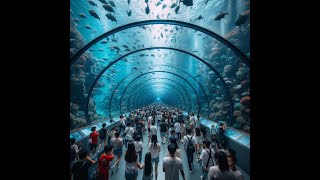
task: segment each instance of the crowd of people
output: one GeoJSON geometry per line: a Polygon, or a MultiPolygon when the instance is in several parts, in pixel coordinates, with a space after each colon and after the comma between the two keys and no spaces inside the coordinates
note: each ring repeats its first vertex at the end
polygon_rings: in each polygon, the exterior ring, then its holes
{"type": "Polygon", "coordinates": [[[183,179],[185,180],[185,171],[187,167],[183,167],[182,158],[182,151],[186,151],[189,172],[193,173],[194,159],[199,163],[202,168],[202,173],[201,180],[225,179],[232,180],[242,180],[245,178],[236,167],[236,152],[232,149],[227,149],[224,135],[225,125],[221,124],[217,127],[212,126],[208,135],[205,128],[201,127],[200,117],[190,112],[187,117],[177,108],[157,104],[132,111],[128,117],[120,115],[120,125],[114,127],[108,131],[104,123],[98,133],[95,126],[91,128],[92,132],[89,137],[90,152],[77,146],[74,139],[71,139],[70,152],[70,157],[71,177],[75,180],[84,179],[88,179],[88,169],[95,164],[97,164],[94,175],[97,180],[109,180],[109,171],[114,172],[118,170],[121,159],[124,153],[125,167],[125,171],[124,176],[126,180],[137,180],[139,170],[142,170],[142,180],[158,179],[158,164],[162,163],[165,180],[179,180],[179,171],[183,179]],[[160,159],[160,151],[166,151],[166,157],[160,159]],[[99,157],[97,151],[103,146],[103,154],[99,157]],[[147,141],[147,147],[143,146],[143,141],[147,141]],[[160,142],[158,142],[158,130],[160,135],[160,142]],[[183,149],[178,148],[180,143],[183,148],[183,149]],[[167,144],[167,146],[161,146],[167,144]]]}

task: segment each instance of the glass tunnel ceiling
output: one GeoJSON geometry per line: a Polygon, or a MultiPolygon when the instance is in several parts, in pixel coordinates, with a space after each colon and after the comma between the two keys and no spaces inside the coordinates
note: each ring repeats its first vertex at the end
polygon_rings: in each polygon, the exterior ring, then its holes
{"type": "MultiPolygon", "coordinates": [[[[89,99],[88,114],[89,123],[111,116],[115,117],[123,113],[150,102],[156,101],[157,97],[162,95],[161,101],[179,105],[190,111],[197,113],[200,105],[200,115],[213,120],[222,120],[230,123],[229,125],[243,131],[249,132],[250,122],[250,107],[248,103],[250,99],[250,66],[231,49],[216,39],[192,28],[166,24],[155,24],[133,27],[117,32],[97,42],[77,58],[71,65],[71,119],[76,123],[72,124],[71,129],[83,126],[87,123],[85,116],[86,103],[89,99]],[[139,93],[148,94],[154,98],[144,95],[139,97],[139,93]],[[101,73],[108,65],[112,65],[105,72],[101,73]],[[135,80],[139,76],[145,73],[149,73],[135,80]],[[192,53],[195,57],[182,51],[192,53]],[[170,97],[163,94],[170,93],[170,97]],[[116,59],[120,60],[113,64],[116,59]],[[210,64],[211,68],[204,63],[210,64]],[[162,89],[161,93],[156,91],[162,89]],[[144,87],[144,82],[148,87],[144,87]],[[196,58],[200,58],[203,62],[196,58]]],[[[244,25],[237,27],[231,19],[237,20],[236,12],[242,10],[249,15],[249,1],[208,1],[204,9],[199,1],[195,1],[192,7],[185,7],[181,2],[179,11],[177,15],[170,7],[174,1],[163,1],[158,7],[167,4],[163,11],[158,11],[161,19],[172,19],[198,25],[207,29],[221,36],[234,45],[250,59],[249,42],[250,21],[248,17],[244,25]],[[213,21],[213,15],[228,6],[228,14],[220,21],[213,21]],[[205,18],[191,23],[186,17],[197,16],[196,12],[205,18]],[[161,13],[170,13],[169,18],[165,16],[161,17],[161,13]],[[227,32],[230,28],[229,37],[227,32]]],[[[125,17],[121,12],[129,7],[126,1],[116,1],[115,15],[118,20],[117,24],[100,16],[98,11],[105,11],[100,1],[94,1],[98,7],[92,6],[87,1],[71,2],[71,32],[70,47],[71,57],[92,40],[108,31],[129,23],[158,19],[151,14],[154,10],[150,4],[154,4],[159,1],[149,1],[150,11],[149,16],[138,12],[145,2],[132,0],[130,6],[133,15],[125,17]],[[94,9],[101,19],[100,23],[89,14],[89,9],[94,9]],[[87,11],[86,18],[79,17],[80,11],[87,11]],[[79,18],[78,27],[73,22],[75,18],[79,18]],[[92,29],[87,29],[83,27],[87,22],[92,29]]]]}

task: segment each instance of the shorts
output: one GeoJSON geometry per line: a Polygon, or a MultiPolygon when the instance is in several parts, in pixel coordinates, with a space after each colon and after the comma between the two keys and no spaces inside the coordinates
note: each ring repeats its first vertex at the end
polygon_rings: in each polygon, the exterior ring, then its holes
{"type": "Polygon", "coordinates": [[[119,149],[114,150],[113,154],[116,156],[119,156],[117,155],[122,156],[122,148],[117,148],[119,149]]]}
{"type": "Polygon", "coordinates": [[[152,164],[154,162],[159,163],[159,156],[155,158],[152,158],[152,164]]]}
{"type": "Polygon", "coordinates": [[[160,132],[160,136],[163,137],[167,136],[166,135],[166,132],[160,132]]]}
{"type": "Polygon", "coordinates": [[[90,144],[90,150],[93,150],[95,148],[96,149],[97,148],[97,144],[90,144]]]}
{"type": "Polygon", "coordinates": [[[102,137],[99,137],[101,141],[102,141],[106,140],[106,136],[102,137]]]}
{"type": "Polygon", "coordinates": [[[131,180],[135,179],[138,175],[138,172],[136,170],[132,173],[129,173],[125,171],[125,179],[127,180],[131,180]]]}

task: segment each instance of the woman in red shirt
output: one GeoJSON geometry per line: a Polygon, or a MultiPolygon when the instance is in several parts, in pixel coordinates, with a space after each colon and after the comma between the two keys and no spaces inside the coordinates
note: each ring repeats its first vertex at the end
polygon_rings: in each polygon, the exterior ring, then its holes
{"type": "Polygon", "coordinates": [[[98,160],[98,165],[97,169],[95,173],[97,174],[97,180],[108,180],[109,178],[109,166],[112,161],[114,157],[113,152],[113,147],[112,145],[108,145],[104,147],[104,154],[101,155],[99,161],[98,160]]]}

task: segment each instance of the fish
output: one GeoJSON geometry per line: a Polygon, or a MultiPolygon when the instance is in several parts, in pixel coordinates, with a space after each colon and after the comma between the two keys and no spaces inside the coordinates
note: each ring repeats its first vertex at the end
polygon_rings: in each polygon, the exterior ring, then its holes
{"type": "Polygon", "coordinates": [[[175,13],[177,14],[180,8],[180,5],[175,8],[175,13]]]}
{"type": "MultiPolygon", "coordinates": [[[[195,22],[197,20],[199,20],[203,19],[203,16],[201,15],[197,17],[194,21],[195,22]]],[[[190,19],[190,21],[191,21],[191,20],[190,19]]]]}
{"type": "Polygon", "coordinates": [[[130,0],[127,0],[127,1],[130,6],[130,0]]]}
{"type": "Polygon", "coordinates": [[[146,14],[148,15],[150,11],[148,4],[145,10],[146,14]]]}
{"type": "Polygon", "coordinates": [[[177,5],[178,4],[174,3],[169,7],[172,9],[176,7],[177,5]]]}
{"type": "Polygon", "coordinates": [[[162,33],[160,34],[163,39],[163,34],[162,33]]]}
{"type": "Polygon", "coordinates": [[[240,26],[244,24],[248,16],[247,15],[243,15],[239,14],[239,16],[236,22],[235,23],[236,26],[240,26]]]}
{"type": "Polygon", "coordinates": [[[101,59],[107,61],[109,59],[106,58],[101,59]]]}
{"type": "Polygon", "coordinates": [[[146,56],[143,54],[138,55],[141,57],[142,57],[146,56]]]}
{"type": "Polygon", "coordinates": [[[74,22],[78,23],[79,21],[79,19],[77,18],[72,19],[74,20],[74,22]]]}
{"type": "Polygon", "coordinates": [[[109,3],[112,7],[116,7],[115,3],[113,1],[109,1],[109,3]]]}
{"type": "Polygon", "coordinates": [[[125,48],[130,48],[126,45],[121,45],[125,48]]]}
{"type": "Polygon", "coordinates": [[[145,0],[145,3],[148,3],[148,0],[145,0]]]}
{"type": "Polygon", "coordinates": [[[105,50],[101,49],[99,49],[97,50],[103,52],[105,50]]]}
{"type": "Polygon", "coordinates": [[[88,25],[86,25],[84,26],[88,29],[93,29],[88,25]]]}
{"type": "Polygon", "coordinates": [[[187,6],[193,6],[193,0],[180,0],[180,2],[182,2],[185,6],[189,7],[187,6]]]}
{"type": "Polygon", "coordinates": [[[104,40],[100,42],[102,43],[100,44],[105,44],[109,42],[105,40],[104,40]]]}
{"type": "Polygon", "coordinates": [[[131,9],[128,11],[126,11],[128,16],[131,16],[132,12],[131,9]]]}
{"type": "Polygon", "coordinates": [[[109,13],[108,14],[107,12],[106,17],[112,21],[115,21],[117,25],[117,21],[115,17],[109,13]]]}
{"type": "Polygon", "coordinates": [[[159,14],[155,17],[158,19],[160,19],[159,14]]]}
{"type": "Polygon", "coordinates": [[[205,6],[209,1],[211,0],[206,0],[205,2],[205,6]]]}
{"type": "Polygon", "coordinates": [[[104,9],[110,12],[114,12],[115,14],[115,12],[112,7],[113,6],[111,6],[108,4],[104,4],[103,7],[104,9]]]}
{"type": "Polygon", "coordinates": [[[156,4],[156,6],[158,6],[163,2],[160,1],[159,0],[156,4]]]}
{"type": "Polygon", "coordinates": [[[104,0],[98,0],[103,4],[109,4],[104,0]]]}
{"type": "Polygon", "coordinates": [[[222,19],[222,17],[223,19],[225,15],[229,15],[228,12],[222,13],[224,12],[220,12],[220,14],[215,17],[214,20],[217,21],[222,19]]]}
{"type": "Polygon", "coordinates": [[[167,6],[165,3],[162,7],[162,10],[166,8],[167,6]]]}
{"type": "Polygon", "coordinates": [[[81,13],[78,15],[83,18],[86,18],[85,14],[81,13]]]}
{"type": "Polygon", "coordinates": [[[89,14],[95,18],[100,20],[100,19],[97,13],[93,10],[90,10],[87,12],[91,13],[89,14]]]}
{"type": "Polygon", "coordinates": [[[93,6],[96,6],[97,8],[97,5],[94,1],[90,0],[88,0],[89,4],[93,6]]]}

